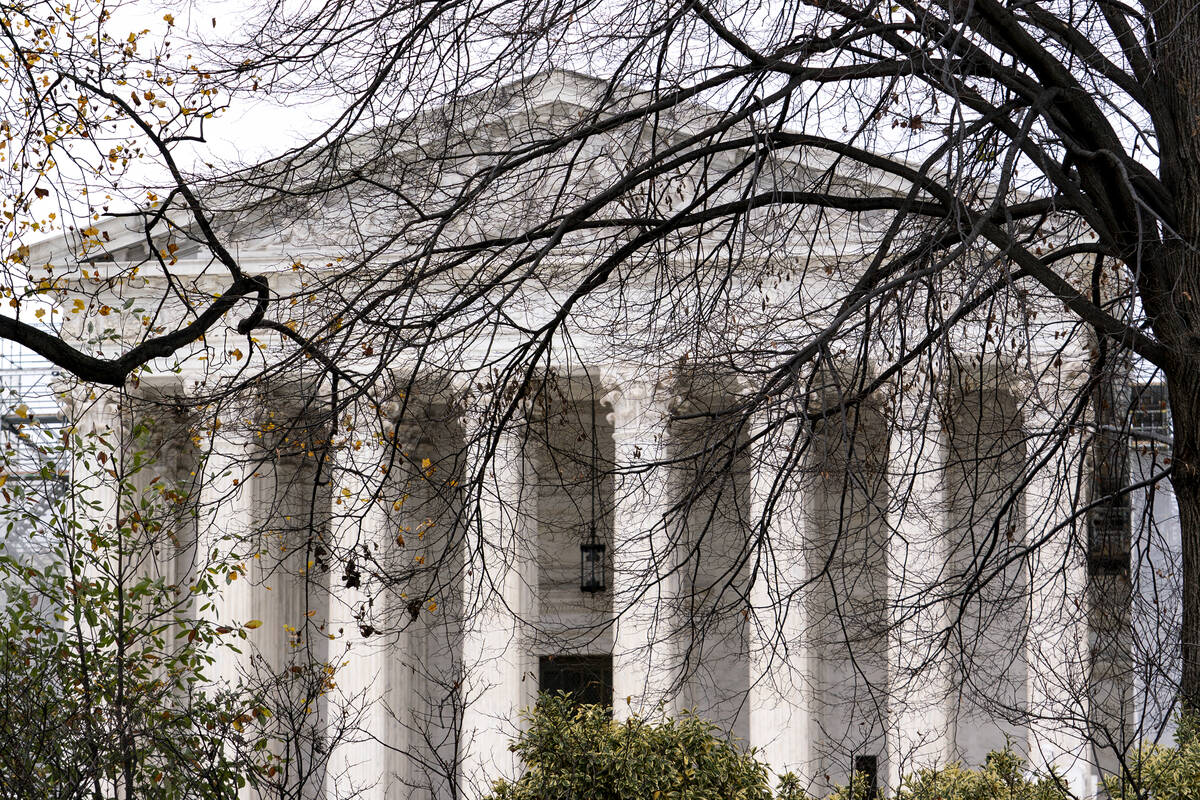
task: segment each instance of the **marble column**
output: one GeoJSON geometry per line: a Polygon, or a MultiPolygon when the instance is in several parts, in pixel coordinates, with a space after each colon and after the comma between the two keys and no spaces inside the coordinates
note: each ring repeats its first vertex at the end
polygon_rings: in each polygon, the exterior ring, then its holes
{"type": "MultiPolygon", "coordinates": [[[[94,401],[87,401],[75,431],[84,438],[84,449],[75,459],[72,483],[77,496],[90,502],[82,516],[112,543],[96,554],[111,560],[115,571],[117,558],[130,586],[143,579],[164,581],[178,603],[169,613],[184,618],[191,612],[187,588],[194,580],[194,561],[196,557],[196,529],[191,485],[197,463],[185,420],[162,403],[170,394],[144,386],[137,396],[113,389],[94,401]]],[[[155,598],[166,608],[167,597],[155,598]]]]}
{"type": "Polygon", "coordinates": [[[400,586],[391,585],[380,599],[384,626],[382,686],[381,690],[382,708],[377,712],[378,732],[387,751],[384,763],[387,800],[400,800],[413,796],[414,760],[420,739],[414,716],[417,700],[417,681],[415,673],[418,643],[422,634],[414,614],[428,614],[430,598],[420,594],[433,581],[422,574],[425,569],[442,570],[444,566],[436,563],[439,554],[422,545],[432,492],[423,456],[427,442],[425,431],[428,421],[423,408],[385,403],[391,447],[385,457],[389,478],[382,495],[385,502],[384,516],[378,538],[380,548],[385,552],[384,569],[394,575],[410,575],[418,559],[417,574],[400,586]]]}
{"type": "Polygon", "coordinates": [[[633,713],[670,716],[677,712],[680,681],[679,627],[680,623],[679,594],[680,579],[676,549],[676,526],[670,515],[673,496],[667,459],[671,397],[664,386],[648,382],[624,381],[602,399],[610,406],[616,459],[612,594],[615,619],[613,663],[614,715],[621,720],[633,713]]]}
{"type": "Polygon", "coordinates": [[[508,746],[520,726],[520,712],[525,703],[524,681],[538,679],[529,675],[530,623],[534,622],[536,586],[537,489],[527,447],[523,419],[511,419],[498,431],[481,412],[468,412],[463,419],[468,446],[468,502],[476,507],[468,509],[462,593],[464,683],[461,688],[463,708],[459,749],[459,778],[461,795],[469,800],[485,793],[496,778],[515,779],[518,765],[508,746]]]}
{"type": "Polygon", "coordinates": [[[196,612],[189,589],[195,582],[203,555],[198,541],[197,514],[201,481],[201,454],[192,439],[191,417],[174,405],[184,389],[173,379],[151,383],[143,380],[138,397],[131,399],[130,423],[133,429],[124,446],[127,453],[135,453],[139,465],[129,481],[135,494],[126,501],[135,503],[143,516],[152,514],[158,525],[156,531],[145,540],[146,562],[142,570],[149,577],[174,587],[175,615],[186,619],[196,612]]]}
{"type": "MultiPolygon", "coordinates": [[[[1032,474],[1024,490],[1025,540],[1030,549],[1031,615],[1026,651],[1028,666],[1027,698],[1030,718],[1028,747],[1031,765],[1039,768],[1054,767],[1066,778],[1075,796],[1092,796],[1096,791],[1089,758],[1088,737],[1090,668],[1087,615],[1086,517],[1081,510],[1088,500],[1086,476],[1090,474],[1082,443],[1083,429],[1068,426],[1068,410],[1063,403],[1077,394],[1069,388],[1080,383],[1069,376],[1057,376],[1050,385],[1040,387],[1025,407],[1026,459],[1032,474]]],[[[1081,367],[1077,379],[1086,375],[1081,367]]]]}
{"type": "Polygon", "coordinates": [[[808,633],[806,528],[808,524],[799,426],[794,419],[770,424],[760,416],[751,427],[752,478],[751,483],[751,520],[756,558],[755,576],[751,589],[750,648],[750,744],[758,750],[776,778],[793,771],[805,786],[812,777],[813,679],[807,640],[808,633]]]}
{"type": "Polygon", "coordinates": [[[374,561],[366,556],[375,544],[393,540],[395,528],[390,516],[390,495],[382,487],[384,465],[388,464],[390,445],[367,440],[358,449],[348,449],[335,483],[331,541],[337,559],[331,579],[330,604],[330,662],[335,671],[326,724],[329,735],[335,737],[326,776],[325,799],[358,798],[373,800],[400,796],[394,789],[392,746],[404,750],[404,741],[398,741],[391,711],[403,689],[390,673],[401,645],[378,618],[377,607],[382,611],[381,588],[374,561]]]}
{"type": "MultiPolygon", "coordinates": [[[[199,454],[190,437],[190,432],[185,421],[177,419],[165,424],[166,430],[158,433],[159,449],[157,457],[157,471],[161,471],[160,484],[148,489],[158,494],[157,501],[163,503],[167,534],[161,539],[156,555],[162,565],[162,572],[168,583],[177,587],[177,596],[183,596],[195,581],[203,555],[200,551],[196,515],[201,481],[198,476],[201,466],[199,454]]],[[[194,613],[193,603],[187,602],[185,614],[194,613]]]]}
{"type": "MultiPolygon", "coordinates": [[[[199,490],[198,541],[202,561],[198,566],[202,569],[214,568],[219,564],[228,564],[232,570],[207,612],[211,622],[236,630],[249,619],[254,619],[256,591],[247,579],[247,548],[243,546],[252,527],[251,498],[251,479],[258,466],[247,454],[257,451],[249,435],[227,424],[218,431],[209,432],[202,445],[205,456],[199,490]]],[[[226,647],[213,648],[215,663],[207,672],[216,683],[232,684],[250,668],[251,649],[240,643],[238,653],[226,647]]]]}
{"type": "MultiPolygon", "coordinates": [[[[155,599],[161,604],[159,614],[173,618],[168,633],[162,640],[168,653],[190,646],[188,634],[203,613],[204,599],[193,590],[203,567],[204,548],[200,546],[198,520],[201,464],[200,453],[193,441],[192,418],[175,406],[183,390],[175,380],[155,382],[143,381],[136,397],[130,399],[129,430],[123,445],[123,461],[132,467],[124,484],[131,489],[121,502],[130,518],[135,507],[140,523],[130,525],[129,563],[136,571],[136,580],[162,581],[164,592],[155,599]]],[[[186,704],[189,691],[170,676],[166,660],[155,669],[170,697],[161,702],[186,704]]],[[[209,654],[218,648],[208,648],[209,654]]]]}
{"type": "MultiPolygon", "coordinates": [[[[262,628],[243,629],[248,622],[263,619],[264,590],[250,576],[258,548],[254,538],[262,522],[256,515],[256,484],[264,472],[266,455],[262,451],[260,438],[240,424],[227,422],[216,430],[209,430],[202,447],[206,455],[201,485],[198,524],[203,561],[201,569],[218,569],[217,593],[206,613],[212,623],[229,630],[227,646],[213,647],[214,664],[205,672],[217,686],[234,687],[241,681],[251,682],[260,672],[259,645],[262,628]],[[247,639],[234,638],[244,633],[247,639]]],[[[238,800],[257,800],[261,795],[247,786],[238,792],[238,800]]]]}
{"type": "Polygon", "coordinates": [[[887,760],[888,785],[894,789],[904,775],[923,768],[944,766],[952,760],[955,736],[949,702],[952,662],[946,637],[949,545],[947,533],[949,499],[945,471],[948,444],[934,390],[927,386],[923,392],[910,391],[897,395],[892,412],[888,462],[889,484],[888,604],[890,613],[887,760]]]}
{"type": "Polygon", "coordinates": [[[326,460],[325,430],[308,426],[298,405],[283,401],[251,428],[253,445],[229,453],[239,468],[232,512],[240,505],[244,528],[233,536],[241,562],[239,578],[229,584],[234,596],[232,621],[239,625],[255,619],[260,624],[247,631],[248,661],[242,662],[243,672],[260,687],[275,714],[271,720],[281,740],[272,752],[276,759],[275,786],[261,792],[266,795],[283,791],[300,798],[319,797],[324,782],[327,754],[322,727],[328,676],[325,670],[330,650],[328,630],[330,480],[332,464],[326,460]]]}

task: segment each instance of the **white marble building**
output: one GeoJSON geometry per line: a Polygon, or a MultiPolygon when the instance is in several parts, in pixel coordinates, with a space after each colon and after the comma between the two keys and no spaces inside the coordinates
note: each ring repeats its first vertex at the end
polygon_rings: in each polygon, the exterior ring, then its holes
{"type": "MultiPolygon", "coordinates": [[[[785,252],[766,289],[750,261],[734,270],[735,294],[753,298],[734,324],[706,326],[687,342],[629,323],[629,309],[655,298],[657,278],[687,268],[688,254],[673,254],[657,268],[587,297],[573,313],[573,339],[550,344],[517,398],[493,369],[555,310],[581,269],[613,248],[612,242],[571,241],[543,280],[476,303],[481,322],[420,349],[379,347],[391,318],[360,318],[336,383],[278,331],[249,340],[227,327],[118,396],[78,399],[76,411],[100,429],[138,417],[166,419],[163,402],[200,406],[141,440],[189,491],[199,512],[160,554],[160,568],[182,577],[220,550],[243,565],[215,613],[233,622],[261,619],[243,656],[222,656],[223,674],[300,674],[315,662],[331,677],[309,698],[300,679],[277,689],[303,709],[298,725],[322,734],[287,760],[312,797],[476,797],[492,779],[517,772],[508,743],[540,686],[577,686],[611,700],[615,717],[694,710],[755,747],[777,773],[795,769],[818,793],[861,769],[891,787],[903,771],[957,759],[973,764],[1008,741],[1038,765],[1054,764],[1083,797],[1098,791],[1090,687],[1093,670],[1086,515],[1091,473],[1087,410],[1075,416],[1070,401],[1087,376],[1087,343],[1048,300],[1038,324],[1012,343],[994,343],[988,311],[967,320],[926,356],[901,365],[897,331],[874,332],[857,357],[851,333],[792,388],[768,392],[773,342],[803,342],[829,327],[832,303],[870,246],[871,230],[829,227],[821,244],[780,239],[785,252]],[[603,544],[603,591],[580,591],[583,544],[603,544]],[[813,408],[837,409],[850,388],[869,386],[860,404],[813,417],[813,408]],[[232,396],[212,390],[258,372],[270,373],[232,396]]],[[[241,267],[270,276],[278,305],[318,297],[286,321],[307,332],[335,305],[319,288],[343,254],[323,222],[346,210],[336,198],[301,224],[270,208],[236,234],[241,267]]],[[[586,108],[590,83],[562,74],[477,122],[476,136],[515,135],[586,108]]],[[[146,258],[142,236],[113,224],[108,254],[85,268],[112,275],[146,258]]],[[[176,280],[197,292],[219,291],[221,273],[184,244],[170,266],[176,280]]],[[[165,289],[148,270],[108,287],[111,309],[139,309],[165,289]]],[[[443,308],[469,281],[451,276],[405,296],[419,309],[443,308]]],[[[539,209],[526,198],[523,210],[462,223],[464,237],[496,235],[539,209]]],[[[105,317],[128,342],[142,330],[141,314],[105,317]]],[[[404,287],[370,261],[354,284],[404,287]]],[[[813,168],[799,161],[775,165],[782,183],[813,168]]],[[[183,308],[168,299],[161,320],[183,308]]],[[[662,316],[688,315],[687,301],[662,316]]]]}

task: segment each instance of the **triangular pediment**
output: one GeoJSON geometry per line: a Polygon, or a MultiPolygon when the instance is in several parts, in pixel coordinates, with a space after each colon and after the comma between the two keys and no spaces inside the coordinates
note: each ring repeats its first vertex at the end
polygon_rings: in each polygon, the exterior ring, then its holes
{"type": "MultiPolygon", "coordinates": [[[[420,218],[450,218],[457,235],[479,240],[502,239],[565,210],[572,199],[592,198],[605,191],[620,199],[614,187],[630,172],[663,157],[659,152],[709,138],[731,143],[703,163],[703,170],[728,168],[747,155],[755,141],[752,121],[725,122],[722,110],[690,96],[646,115],[650,94],[570,70],[549,70],[496,87],[471,93],[321,147],[272,159],[205,184],[198,191],[224,239],[255,269],[267,262],[322,256],[349,257],[348,249],[371,250],[356,240],[374,239],[379,252],[407,252],[427,231],[407,238],[399,228],[420,225],[420,218]],[[549,205],[539,202],[552,194],[558,198],[549,205]]],[[[172,211],[169,223],[159,219],[153,243],[147,238],[141,217],[94,220],[91,238],[75,230],[35,248],[34,261],[128,262],[151,259],[153,249],[171,260],[208,259],[207,248],[187,243],[196,225],[185,210],[172,211]]],[[[830,166],[812,151],[773,149],[773,175],[754,179],[800,185],[830,166]]],[[[699,177],[696,162],[683,158],[665,165],[658,180],[680,184],[663,190],[663,214],[672,211],[671,192],[684,196],[699,177]]],[[[846,176],[843,185],[850,191],[867,176],[846,176]]],[[[624,213],[616,206],[598,217],[611,220],[624,213]]]]}

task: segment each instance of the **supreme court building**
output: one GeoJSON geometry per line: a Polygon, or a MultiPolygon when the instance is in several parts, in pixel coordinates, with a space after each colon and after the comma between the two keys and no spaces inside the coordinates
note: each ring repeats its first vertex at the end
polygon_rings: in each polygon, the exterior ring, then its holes
{"type": "MultiPolygon", "coordinates": [[[[155,569],[182,584],[211,560],[231,558],[239,575],[223,587],[216,617],[239,625],[254,619],[243,653],[221,652],[213,680],[322,672],[319,692],[299,679],[275,683],[277,696],[300,705],[305,742],[286,757],[311,797],[472,798],[519,769],[508,746],[539,691],[563,690],[612,707],[615,719],[695,712],[757,750],[776,775],[792,769],[818,794],[862,771],[883,790],[916,768],[959,760],[972,766],[1008,743],[1037,766],[1054,765],[1080,797],[1096,794],[1107,747],[1125,747],[1131,680],[1127,664],[1128,534],[1101,539],[1091,508],[1098,450],[1087,392],[1090,344],[1059,304],[1029,295],[970,314],[918,359],[904,360],[907,325],[930,326],[928,307],[897,305],[888,328],[838,332],[783,385],[777,366],[832,325],[842,291],[880,229],[823,219],[762,240],[767,261],[685,246],[582,298],[534,358],[522,350],[562,307],[581,271],[621,244],[574,238],[532,278],[479,291],[493,267],[451,266],[414,288],[412,271],[388,271],[414,243],[400,240],[343,276],[349,258],[332,219],[355,213],[353,197],[334,197],[318,208],[263,203],[233,229],[242,270],[271,276],[271,314],[292,331],[355,331],[336,351],[306,352],[283,330],[238,334],[236,314],[192,350],[119,393],[75,391],[70,410],[80,422],[155,455],[156,471],[185,487],[195,510],[155,552],[155,569]],[[726,284],[727,310],[700,309],[694,285],[726,284]],[[374,289],[407,301],[370,305],[374,289]]],[[[470,135],[518,137],[580,116],[594,98],[594,81],[556,72],[471,119],[470,135]]],[[[165,293],[162,277],[146,268],[108,290],[117,340],[134,341],[146,326],[187,312],[165,293]]],[[[519,185],[495,195],[488,215],[453,221],[462,240],[490,241],[544,211],[519,185]]],[[[104,255],[85,254],[86,269],[109,275],[151,258],[144,234],[113,222],[104,255]]],[[[220,265],[187,241],[170,254],[173,279],[198,291],[220,291],[220,265]]],[[[440,191],[482,168],[486,146],[429,179],[430,165],[419,175],[440,191]]],[[[600,180],[617,144],[597,140],[571,186],[600,180]]],[[[354,229],[366,241],[388,227],[374,206],[354,229]]],[[[830,165],[776,163],[780,184],[830,165]]],[[[846,177],[847,193],[872,176],[846,177]]]]}

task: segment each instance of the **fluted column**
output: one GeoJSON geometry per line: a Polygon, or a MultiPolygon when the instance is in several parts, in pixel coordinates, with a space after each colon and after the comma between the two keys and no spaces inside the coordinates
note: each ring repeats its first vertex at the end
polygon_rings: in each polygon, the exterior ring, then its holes
{"type": "Polygon", "coordinates": [[[892,415],[889,448],[889,604],[890,608],[888,774],[889,785],[896,788],[902,776],[921,768],[940,767],[952,760],[955,735],[949,693],[952,664],[944,636],[947,623],[947,568],[948,562],[946,461],[948,443],[932,387],[922,392],[907,392],[897,395],[892,415]]]}
{"type": "MultiPolygon", "coordinates": [[[[413,762],[416,741],[414,711],[416,705],[414,647],[419,634],[414,628],[416,614],[427,613],[428,598],[419,594],[428,582],[415,576],[405,587],[391,587],[382,603],[385,626],[384,659],[381,694],[382,706],[377,713],[378,732],[388,753],[383,761],[387,800],[402,800],[412,796],[413,762]]],[[[384,488],[385,509],[378,538],[388,557],[384,559],[385,569],[397,575],[411,574],[413,560],[439,557],[420,546],[430,492],[421,452],[424,428],[428,423],[421,410],[410,404],[400,419],[396,403],[385,404],[384,412],[391,417],[385,425],[389,430],[391,449],[385,456],[390,480],[384,488]]]]}
{"type": "MultiPolygon", "coordinates": [[[[192,440],[191,417],[177,406],[184,390],[175,375],[149,377],[139,382],[137,394],[126,396],[120,413],[108,422],[112,427],[112,435],[120,440],[121,471],[129,492],[122,503],[138,509],[139,517],[153,517],[155,524],[150,531],[141,525],[140,538],[133,545],[142,552],[136,563],[140,574],[185,589],[195,581],[197,551],[195,511],[198,491],[199,453],[192,440]]],[[[179,616],[187,616],[186,592],[180,591],[179,616]]]]}
{"type": "MultiPolygon", "coordinates": [[[[249,578],[257,547],[252,542],[261,522],[256,518],[256,482],[264,466],[259,438],[242,426],[226,423],[211,433],[203,448],[207,454],[200,494],[199,528],[201,549],[205,559],[204,568],[222,568],[226,578],[207,614],[212,622],[233,631],[242,631],[245,624],[262,618],[263,589],[249,578]]],[[[259,675],[258,647],[262,632],[260,628],[244,629],[247,639],[236,643],[237,651],[229,647],[213,648],[214,664],[207,672],[217,685],[236,686],[241,680],[252,680],[259,675]]],[[[256,800],[261,796],[248,786],[237,792],[239,800],[256,800]]]]}
{"type": "Polygon", "coordinates": [[[381,467],[389,462],[388,447],[369,440],[356,450],[348,450],[336,483],[331,541],[338,560],[330,583],[330,660],[335,671],[326,724],[329,736],[337,736],[326,775],[325,799],[357,798],[383,800],[394,786],[391,747],[403,748],[404,742],[398,742],[390,709],[396,704],[393,696],[403,692],[391,673],[399,645],[377,619],[377,597],[381,591],[372,545],[384,545],[395,536],[390,513],[390,494],[380,488],[385,479],[381,467]]]}
{"type": "Polygon", "coordinates": [[[75,430],[86,442],[73,464],[75,495],[89,502],[82,516],[111,542],[97,556],[121,562],[120,571],[132,586],[143,578],[183,589],[174,594],[179,603],[171,612],[180,617],[187,616],[189,606],[186,588],[191,582],[196,533],[190,494],[196,459],[185,423],[153,400],[162,397],[133,396],[113,389],[94,401],[89,400],[75,430]]]}
{"type": "MultiPolygon", "coordinates": [[[[203,446],[206,456],[199,492],[198,537],[203,569],[217,563],[229,563],[235,575],[220,590],[208,613],[213,622],[235,629],[255,617],[255,589],[246,578],[247,550],[242,545],[253,526],[250,479],[258,465],[246,454],[256,451],[247,434],[231,425],[227,425],[212,433],[203,446]]],[[[251,650],[242,645],[237,653],[226,647],[214,648],[215,663],[208,673],[217,682],[232,683],[249,670],[251,650]]]]}
{"type": "MultiPolygon", "coordinates": [[[[164,522],[168,532],[161,540],[157,553],[162,573],[169,584],[177,587],[177,597],[186,594],[196,578],[203,555],[200,551],[196,518],[200,481],[197,476],[201,463],[184,421],[174,420],[158,436],[159,445],[155,472],[161,470],[168,485],[162,488],[149,485],[148,490],[160,494],[154,499],[164,505],[164,522]]],[[[192,602],[188,603],[180,609],[192,614],[192,602]]]]}
{"type": "Polygon", "coordinates": [[[239,578],[232,582],[234,623],[255,619],[260,623],[248,632],[249,660],[242,663],[251,680],[259,684],[280,740],[274,751],[276,771],[263,795],[284,791],[305,799],[321,795],[328,754],[322,729],[327,677],[330,552],[327,540],[331,500],[327,432],[306,423],[298,388],[283,386],[264,398],[264,407],[274,409],[256,422],[250,432],[253,444],[229,452],[235,466],[234,506],[228,510],[242,517],[234,547],[242,559],[239,578]]]}
{"type": "Polygon", "coordinates": [[[794,419],[771,425],[761,417],[755,420],[751,430],[752,473],[751,490],[751,519],[755,533],[758,568],[751,588],[750,653],[750,744],[757,749],[776,777],[792,771],[805,780],[812,777],[812,743],[813,679],[808,649],[808,610],[806,602],[807,558],[805,550],[807,515],[805,506],[799,428],[794,419]]]}
{"type": "Polygon", "coordinates": [[[616,463],[612,592],[615,621],[613,662],[614,714],[620,720],[632,713],[673,715],[677,710],[680,659],[678,629],[681,624],[678,602],[680,579],[677,560],[675,527],[670,515],[672,496],[667,459],[670,396],[663,386],[647,382],[627,381],[609,392],[602,400],[613,408],[609,418],[613,428],[616,463]]]}
{"type": "Polygon", "coordinates": [[[464,419],[468,448],[467,480],[477,481],[467,500],[476,503],[465,538],[466,549],[463,582],[463,711],[460,743],[460,785],[464,798],[479,797],[499,778],[514,779],[518,766],[507,746],[519,727],[519,711],[525,701],[523,681],[528,670],[530,639],[527,628],[532,619],[536,580],[537,492],[521,420],[511,420],[501,431],[485,424],[482,415],[468,412],[464,419]]]}
{"type": "Polygon", "coordinates": [[[1088,498],[1084,476],[1089,474],[1082,444],[1083,430],[1068,426],[1069,415],[1062,401],[1077,396],[1069,387],[1076,382],[1069,376],[1060,376],[1039,390],[1026,408],[1027,459],[1032,475],[1025,489],[1026,541],[1030,548],[1031,616],[1026,652],[1028,661],[1029,751],[1031,763],[1037,767],[1054,766],[1066,778],[1075,796],[1095,795],[1088,749],[1089,692],[1090,673],[1087,619],[1086,523],[1082,510],[1088,498]]]}
{"type": "MultiPolygon", "coordinates": [[[[134,508],[138,524],[131,524],[127,563],[137,571],[133,583],[143,578],[162,582],[164,590],[153,598],[173,620],[169,633],[163,640],[168,651],[193,647],[188,636],[205,604],[194,588],[203,569],[200,559],[206,558],[205,548],[200,546],[198,522],[201,459],[193,440],[192,418],[176,407],[183,388],[174,380],[156,382],[142,381],[137,398],[131,398],[129,419],[130,431],[124,440],[122,460],[129,466],[124,484],[131,490],[122,503],[132,522],[134,508]]],[[[155,669],[172,701],[186,704],[188,691],[171,678],[166,660],[155,669]]],[[[209,654],[220,648],[208,648],[209,654]]]]}

